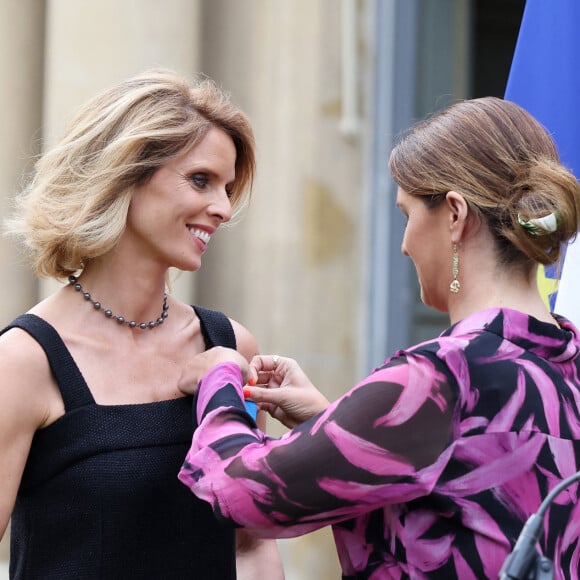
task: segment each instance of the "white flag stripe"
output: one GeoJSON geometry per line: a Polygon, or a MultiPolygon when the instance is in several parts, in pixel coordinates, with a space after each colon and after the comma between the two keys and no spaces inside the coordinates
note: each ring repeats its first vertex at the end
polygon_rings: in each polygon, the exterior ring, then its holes
{"type": "Polygon", "coordinates": [[[564,316],[580,327],[580,234],[579,237],[575,242],[568,244],[566,252],[562,274],[560,279],[559,288],[556,298],[555,308],[555,312],[564,316]]]}

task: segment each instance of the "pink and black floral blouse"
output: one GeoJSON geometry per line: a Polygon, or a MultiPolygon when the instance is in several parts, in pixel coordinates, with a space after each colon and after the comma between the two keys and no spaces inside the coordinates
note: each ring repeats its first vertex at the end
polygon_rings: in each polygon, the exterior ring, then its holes
{"type": "MultiPolygon", "coordinates": [[[[209,502],[217,516],[264,537],[294,537],[331,524],[344,576],[348,579],[430,578],[457,579],[496,578],[528,517],[537,510],[543,498],[563,479],[580,470],[580,333],[569,321],[555,315],[558,326],[545,323],[513,310],[491,309],[476,313],[446,330],[440,337],[397,353],[323,412],[277,439],[260,432],[244,410],[241,372],[236,365],[225,363],[213,368],[200,383],[197,402],[198,427],[178,478],[197,496],[209,502]]],[[[546,515],[544,531],[537,548],[554,562],[556,578],[577,578],[580,564],[580,503],[577,483],[558,496],[546,515]]]]}

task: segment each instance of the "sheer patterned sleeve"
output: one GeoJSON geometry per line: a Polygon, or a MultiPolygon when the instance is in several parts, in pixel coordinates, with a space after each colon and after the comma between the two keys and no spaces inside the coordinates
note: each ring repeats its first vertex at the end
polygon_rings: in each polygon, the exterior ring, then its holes
{"type": "Polygon", "coordinates": [[[209,502],[218,518],[228,520],[260,536],[293,537],[364,513],[386,504],[408,501],[430,493],[447,461],[446,449],[451,437],[454,397],[444,370],[432,360],[421,355],[407,353],[389,361],[318,415],[277,439],[262,433],[244,410],[241,372],[235,364],[225,363],[213,368],[201,381],[198,393],[197,410],[199,425],[194,434],[191,447],[178,477],[198,497],[209,502]]]}

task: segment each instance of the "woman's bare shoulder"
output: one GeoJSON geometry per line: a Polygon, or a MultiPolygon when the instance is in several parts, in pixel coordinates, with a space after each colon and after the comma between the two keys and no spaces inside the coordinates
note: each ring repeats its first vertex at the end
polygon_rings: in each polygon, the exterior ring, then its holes
{"type": "Polygon", "coordinates": [[[252,333],[243,325],[232,319],[230,319],[236,338],[237,350],[249,360],[258,353],[258,345],[256,340],[252,333]]]}
{"type": "Polygon", "coordinates": [[[12,328],[0,336],[0,401],[5,411],[9,410],[17,416],[21,413],[26,413],[30,421],[38,428],[48,421],[52,409],[59,406],[60,398],[45,354],[39,343],[24,330],[17,328],[12,328]]]}

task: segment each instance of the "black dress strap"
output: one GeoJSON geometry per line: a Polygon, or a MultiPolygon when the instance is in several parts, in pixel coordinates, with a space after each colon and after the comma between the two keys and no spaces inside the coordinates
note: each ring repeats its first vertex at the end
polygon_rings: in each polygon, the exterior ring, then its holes
{"type": "Polygon", "coordinates": [[[205,344],[208,349],[214,346],[221,346],[236,349],[237,347],[235,334],[231,323],[228,317],[223,312],[208,309],[197,306],[192,306],[200,320],[202,334],[204,338],[205,344]]]}
{"type": "Polygon", "coordinates": [[[66,346],[53,326],[41,318],[33,314],[23,314],[18,317],[7,326],[0,331],[0,335],[12,328],[16,327],[26,331],[38,342],[45,352],[52,372],[62,396],[66,411],[96,403],[81,373],[66,346]]]}

